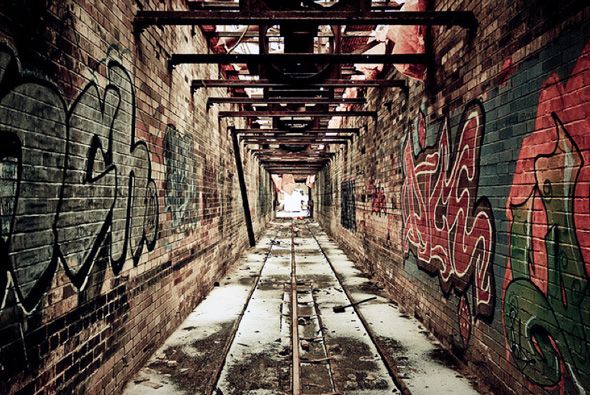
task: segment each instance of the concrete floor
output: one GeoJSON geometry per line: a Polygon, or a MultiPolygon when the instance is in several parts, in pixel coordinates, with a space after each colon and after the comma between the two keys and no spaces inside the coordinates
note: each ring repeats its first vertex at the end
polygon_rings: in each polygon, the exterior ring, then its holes
{"type": "Polygon", "coordinates": [[[129,383],[124,391],[125,395],[154,394],[285,394],[290,393],[313,394],[376,394],[406,393],[419,394],[473,394],[478,393],[468,379],[453,369],[453,362],[418,322],[403,314],[376,285],[366,278],[314,222],[307,220],[278,220],[271,225],[256,247],[243,256],[220,285],[213,290],[129,383]],[[373,297],[375,299],[335,313],[333,307],[373,297]],[[297,332],[291,326],[294,316],[297,322],[297,332]],[[299,343],[294,357],[291,344],[299,343]],[[292,309],[292,301],[296,298],[296,315],[292,309]],[[293,387],[293,377],[298,377],[296,383],[293,387]]]}

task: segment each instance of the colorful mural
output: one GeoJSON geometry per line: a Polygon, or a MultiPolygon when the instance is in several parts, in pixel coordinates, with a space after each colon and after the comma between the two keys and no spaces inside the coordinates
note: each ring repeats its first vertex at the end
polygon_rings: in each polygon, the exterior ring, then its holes
{"type": "Polygon", "coordinates": [[[578,59],[567,81],[563,83],[555,72],[545,81],[540,94],[534,131],[524,139],[520,150],[506,211],[510,223],[509,234],[510,239],[509,260],[503,284],[503,321],[509,357],[532,384],[550,389],[558,389],[563,393],[584,393],[590,386],[590,167],[590,41],[578,59]]]}
{"type": "Polygon", "coordinates": [[[409,133],[403,149],[404,179],[401,202],[404,228],[402,238],[404,253],[414,255],[419,268],[433,275],[438,275],[443,293],[448,296],[453,290],[462,297],[457,312],[463,346],[467,346],[470,336],[473,317],[492,317],[494,309],[495,290],[492,266],[495,240],[494,221],[490,203],[486,197],[478,197],[479,167],[480,148],[484,133],[485,117],[481,102],[473,101],[465,107],[456,135],[455,144],[451,145],[448,118],[442,123],[436,142],[432,147],[425,147],[426,135],[426,124],[423,113],[419,117],[416,127],[417,138],[409,133]],[[472,308],[465,297],[472,284],[472,308]],[[419,154],[414,154],[414,146],[419,148],[419,154]]]}

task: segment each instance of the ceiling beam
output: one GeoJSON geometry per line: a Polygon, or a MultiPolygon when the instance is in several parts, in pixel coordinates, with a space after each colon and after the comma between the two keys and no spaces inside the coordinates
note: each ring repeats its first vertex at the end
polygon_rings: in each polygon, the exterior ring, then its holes
{"type": "Polygon", "coordinates": [[[365,104],[366,102],[365,98],[343,99],[311,98],[288,97],[286,98],[260,98],[238,97],[209,97],[207,100],[207,106],[209,107],[214,104],[324,104],[328,105],[333,104],[365,104]]]}
{"type": "Polygon", "coordinates": [[[244,135],[253,134],[258,135],[262,133],[282,134],[293,133],[318,134],[333,133],[353,133],[357,135],[360,133],[358,128],[327,128],[323,129],[313,129],[297,131],[297,130],[270,129],[236,129],[232,131],[240,135],[244,135]]]}
{"type": "Polygon", "coordinates": [[[241,140],[246,144],[252,145],[253,144],[257,144],[261,145],[268,144],[294,145],[308,145],[312,144],[333,145],[342,145],[347,144],[351,141],[347,140],[288,140],[270,141],[266,139],[260,139],[258,140],[241,140]]]}
{"type": "Polygon", "coordinates": [[[264,165],[274,165],[287,166],[291,166],[295,164],[298,164],[306,166],[322,166],[329,162],[329,159],[325,158],[320,160],[312,161],[306,161],[299,158],[294,158],[288,161],[280,159],[271,159],[259,158],[259,162],[264,165]]]}
{"type": "Polygon", "coordinates": [[[194,91],[201,88],[233,88],[237,89],[252,88],[283,88],[304,87],[321,89],[334,88],[396,88],[407,89],[408,83],[404,80],[360,80],[338,79],[330,79],[317,83],[305,83],[305,81],[301,81],[294,84],[289,84],[272,82],[268,80],[193,80],[190,88],[194,91]]]}
{"type": "Polygon", "coordinates": [[[335,135],[331,136],[317,135],[304,135],[306,134],[298,135],[280,134],[278,135],[241,135],[239,140],[252,140],[267,139],[280,141],[285,140],[292,140],[296,141],[303,140],[307,141],[309,140],[314,141],[323,140],[321,141],[334,140],[344,140],[353,141],[353,135],[335,135]]]}
{"type": "MultiPolygon", "coordinates": [[[[214,32],[208,32],[207,35],[209,36],[235,38],[243,37],[246,39],[256,39],[251,42],[257,42],[260,36],[258,32],[229,31],[216,31],[214,32]]],[[[363,38],[368,38],[374,36],[372,30],[367,31],[350,31],[342,33],[342,39],[363,38]]],[[[318,33],[315,37],[326,38],[330,38],[334,37],[334,34],[328,33],[318,33]]],[[[270,34],[266,37],[274,37],[278,38],[283,36],[276,34],[270,34]]]]}
{"type": "Polygon", "coordinates": [[[471,11],[400,11],[388,12],[382,11],[365,14],[348,11],[316,11],[312,10],[298,11],[268,11],[256,10],[254,15],[247,15],[241,12],[205,10],[199,11],[143,11],[138,11],[134,20],[134,29],[136,33],[140,33],[149,26],[184,25],[192,26],[201,25],[261,25],[291,23],[299,24],[304,23],[326,25],[427,25],[459,26],[466,28],[477,28],[477,20],[471,11]]]}
{"type": "Polygon", "coordinates": [[[294,172],[302,173],[307,172],[316,173],[321,171],[325,166],[315,167],[311,168],[294,166],[292,167],[286,166],[288,167],[262,167],[268,171],[285,173],[294,172]]]}
{"type": "Polygon", "coordinates": [[[330,158],[316,158],[312,160],[307,160],[304,158],[294,158],[288,157],[280,158],[276,158],[258,157],[260,163],[262,164],[271,165],[269,164],[282,165],[287,166],[299,163],[305,165],[322,165],[330,162],[330,158]]]}
{"type": "Polygon", "coordinates": [[[348,87],[369,88],[406,88],[407,84],[406,80],[393,79],[391,80],[360,80],[338,79],[330,79],[317,83],[305,83],[305,81],[298,82],[295,84],[275,83],[265,79],[261,80],[193,80],[190,87],[194,90],[202,88],[291,88],[295,87],[324,88],[344,88],[348,87]]]}
{"type": "Polygon", "coordinates": [[[243,118],[260,117],[290,117],[294,118],[311,117],[333,117],[337,116],[344,117],[370,117],[377,118],[377,111],[308,111],[304,112],[292,111],[221,111],[217,114],[219,118],[234,118],[239,117],[243,118]]]}
{"type": "Polygon", "coordinates": [[[374,64],[427,64],[429,60],[428,54],[367,54],[345,53],[280,53],[258,54],[235,54],[219,53],[203,54],[185,53],[183,54],[172,54],[168,61],[168,65],[169,69],[174,69],[177,65],[184,64],[229,64],[236,63],[251,64],[274,63],[288,63],[301,64],[306,63],[329,64],[344,64],[351,63],[374,64]]]}

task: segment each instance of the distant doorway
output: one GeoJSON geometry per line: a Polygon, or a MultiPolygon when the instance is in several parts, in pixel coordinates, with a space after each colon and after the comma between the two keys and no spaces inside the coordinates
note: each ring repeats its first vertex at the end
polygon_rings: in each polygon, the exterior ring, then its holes
{"type": "Polygon", "coordinates": [[[309,207],[309,188],[303,184],[296,184],[291,192],[291,193],[283,190],[277,193],[278,199],[278,203],[276,209],[276,214],[277,218],[305,218],[310,216],[309,207]]]}

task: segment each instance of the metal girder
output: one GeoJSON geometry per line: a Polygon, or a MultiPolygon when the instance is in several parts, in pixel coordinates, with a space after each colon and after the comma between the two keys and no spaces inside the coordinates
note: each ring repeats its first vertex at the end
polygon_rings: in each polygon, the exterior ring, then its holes
{"type": "MultiPolygon", "coordinates": [[[[256,39],[248,41],[254,42],[258,42],[259,36],[260,38],[259,32],[228,31],[216,31],[207,33],[207,35],[211,36],[232,38],[236,38],[243,37],[246,39],[256,39]]],[[[372,31],[351,31],[347,32],[343,32],[341,38],[343,39],[364,38],[368,38],[372,37],[372,31]]],[[[335,36],[329,33],[318,33],[316,37],[323,38],[330,38],[335,36]]],[[[279,35],[269,34],[267,37],[282,37],[279,35]]]]}
{"type": "Polygon", "coordinates": [[[313,162],[322,161],[328,161],[332,158],[328,156],[285,156],[269,154],[257,154],[259,155],[254,155],[262,161],[278,161],[282,160],[299,161],[309,161],[313,162]]]}
{"type": "Polygon", "coordinates": [[[337,79],[330,79],[317,83],[312,83],[308,84],[302,81],[295,84],[281,83],[275,83],[265,79],[263,80],[192,80],[191,87],[193,91],[202,88],[295,88],[307,87],[310,88],[341,88],[352,87],[365,88],[369,87],[374,88],[407,88],[407,81],[398,79],[390,80],[359,80],[337,79]]]}
{"type": "Polygon", "coordinates": [[[280,165],[282,166],[276,165],[263,165],[264,169],[283,170],[289,169],[308,170],[312,170],[319,169],[325,166],[322,163],[321,165],[313,166],[306,166],[296,165],[290,166],[280,165]]]}
{"type": "Polygon", "coordinates": [[[268,170],[283,171],[284,171],[292,169],[296,169],[300,171],[316,171],[324,167],[324,165],[316,166],[275,166],[267,165],[262,167],[268,170]]]}
{"type": "Polygon", "coordinates": [[[286,155],[293,156],[310,156],[312,155],[330,157],[337,154],[334,152],[329,152],[318,150],[292,151],[286,151],[281,149],[271,148],[262,148],[260,149],[252,149],[251,152],[258,154],[274,154],[288,156],[286,155]]]}
{"type": "Polygon", "coordinates": [[[243,206],[245,222],[250,246],[254,247],[256,242],[253,227],[249,204],[247,190],[240,151],[240,147],[237,134],[231,133],[234,155],[241,194],[243,206]]]}
{"type": "Polygon", "coordinates": [[[267,172],[275,174],[284,174],[305,175],[311,175],[319,173],[322,169],[321,168],[319,169],[302,170],[294,169],[265,169],[267,172]]]}
{"type": "Polygon", "coordinates": [[[269,144],[277,144],[300,145],[321,144],[326,145],[342,145],[347,144],[351,141],[345,140],[312,140],[306,141],[296,140],[292,140],[271,141],[264,139],[258,140],[246,140],[242,142],[249,145],[256,144],[260,145],[269,144]]]}
{"type": "Polygon", "coordinates": [[[311,171],[319,171],[325,166],[307,167],[297,167],[299,166],[291,167],[280,167],[266,166],[262,166],[265,170],[270,171],[285,172],[296,172],[301,173],[311,171]]]}
{"type": "Polygon", "coordinates": [[[270,63],[271,64],[290,63],[301,64],[305,63],[326,64],[344,64],[351,63],[374,64],[427,64],[430,57],[426,54],[366,54],[344,53],[280,53],[258,54],[230,54],[224,53],[200,54],[186,53],[184,54],[172,54],[168,62],[168,67],[171,69],[180,64],[229,64],[233,63],[254,64],[270,63]]]}
{"type": "Polygon", "coordinates": [[[236,11],[222,11],[204,10],[202,11],[138,11],[134,20],[134,27],[136,34],[149,26],[184,25],[194,26],[199,25],[260,25],[292,23],[299,24],[303,23],[325,25],[429,25],[458,26],[466,28],[477,28],[477,21],[472,11],[397,11],[389,12],[381,11],[364,14],[347,11],[263,11],[257,10],[256,15],[249,15],[236,11]]]}
{"type": "Polygon", "coordinates": [[[353,135],[328,136],[320,135],[294,135],[282,134],[280,135],[244,135],[240,136],[240,141],[256,140],[267,139],[279,141],[288,140],[298,141],[301,140],[307,141],[309,140],[314,141],[323,140],[321,141],[336,140],[344,140],[353,141],[353,135]]]}
{"type": "Polygon", "coordinates": [[[246,135],[240,135],[240,140],[263,139],[275,139],[279,140],[283,139],[294,140],[305,139],[303,140],[322,139],[322,140],[329,139],[347,139],[352,141],[354,135],[346,134],[334,134],[330,135],[318,134],[295,134],[297,135],[289,134],[248,134],[246,135]]]}
{"type": "Polygon", "coordinates": [[[338,104],[365,104],[366,100],[362,98],[346,99],[309,98],[287,97],[289,98],[260,98],[238,97],[209,97],[207,100],[207,106],[209,107],[213,104],[323,104],[327,105],[338,104]]]}
{"type": "Polygon", "coordinates": [[[293,164],[310,165],[322,165],[330,162],[330,158],[316,158],[313,160],[305,160],[305,158],[279,158],[271,159],[263,157],[262,158],[258,157],[259,163],[267,165],[275,165],[292,166],[293,164]]]}
{"type": "Polygon", "coordinates": [[[294,118],[309,117],[333,117],[337,116],[344,117],[377,117],[377,111],[308,111],[304,112],[290,111],[221,111],[217,114],[219,118],[244,117],[242,118],[261,117],[290,117],[294,118]]]}
{"type": "Polygon", "coordinates": [[[254,134],[269,133],[277,134],[296,133],[314,134],[335,133],[353,133],[357,135],[359,134],[359,128],[327,128],[323,129],[313,129],[297,131],[295,130],[269,129],[236,129],[232,131],[240,135],[254,134]]]}
{"type": "Polygon", "coordinates": [[[301,156],[305,156],[316,155],[330,157],[336,155],[336,152],[312,151],[307,151],[293,152],[281,150],[273,149],[265,148],[267,149],[253,149],[249,152],[256,154],[276,154],[280,155],[301,156]]]}

